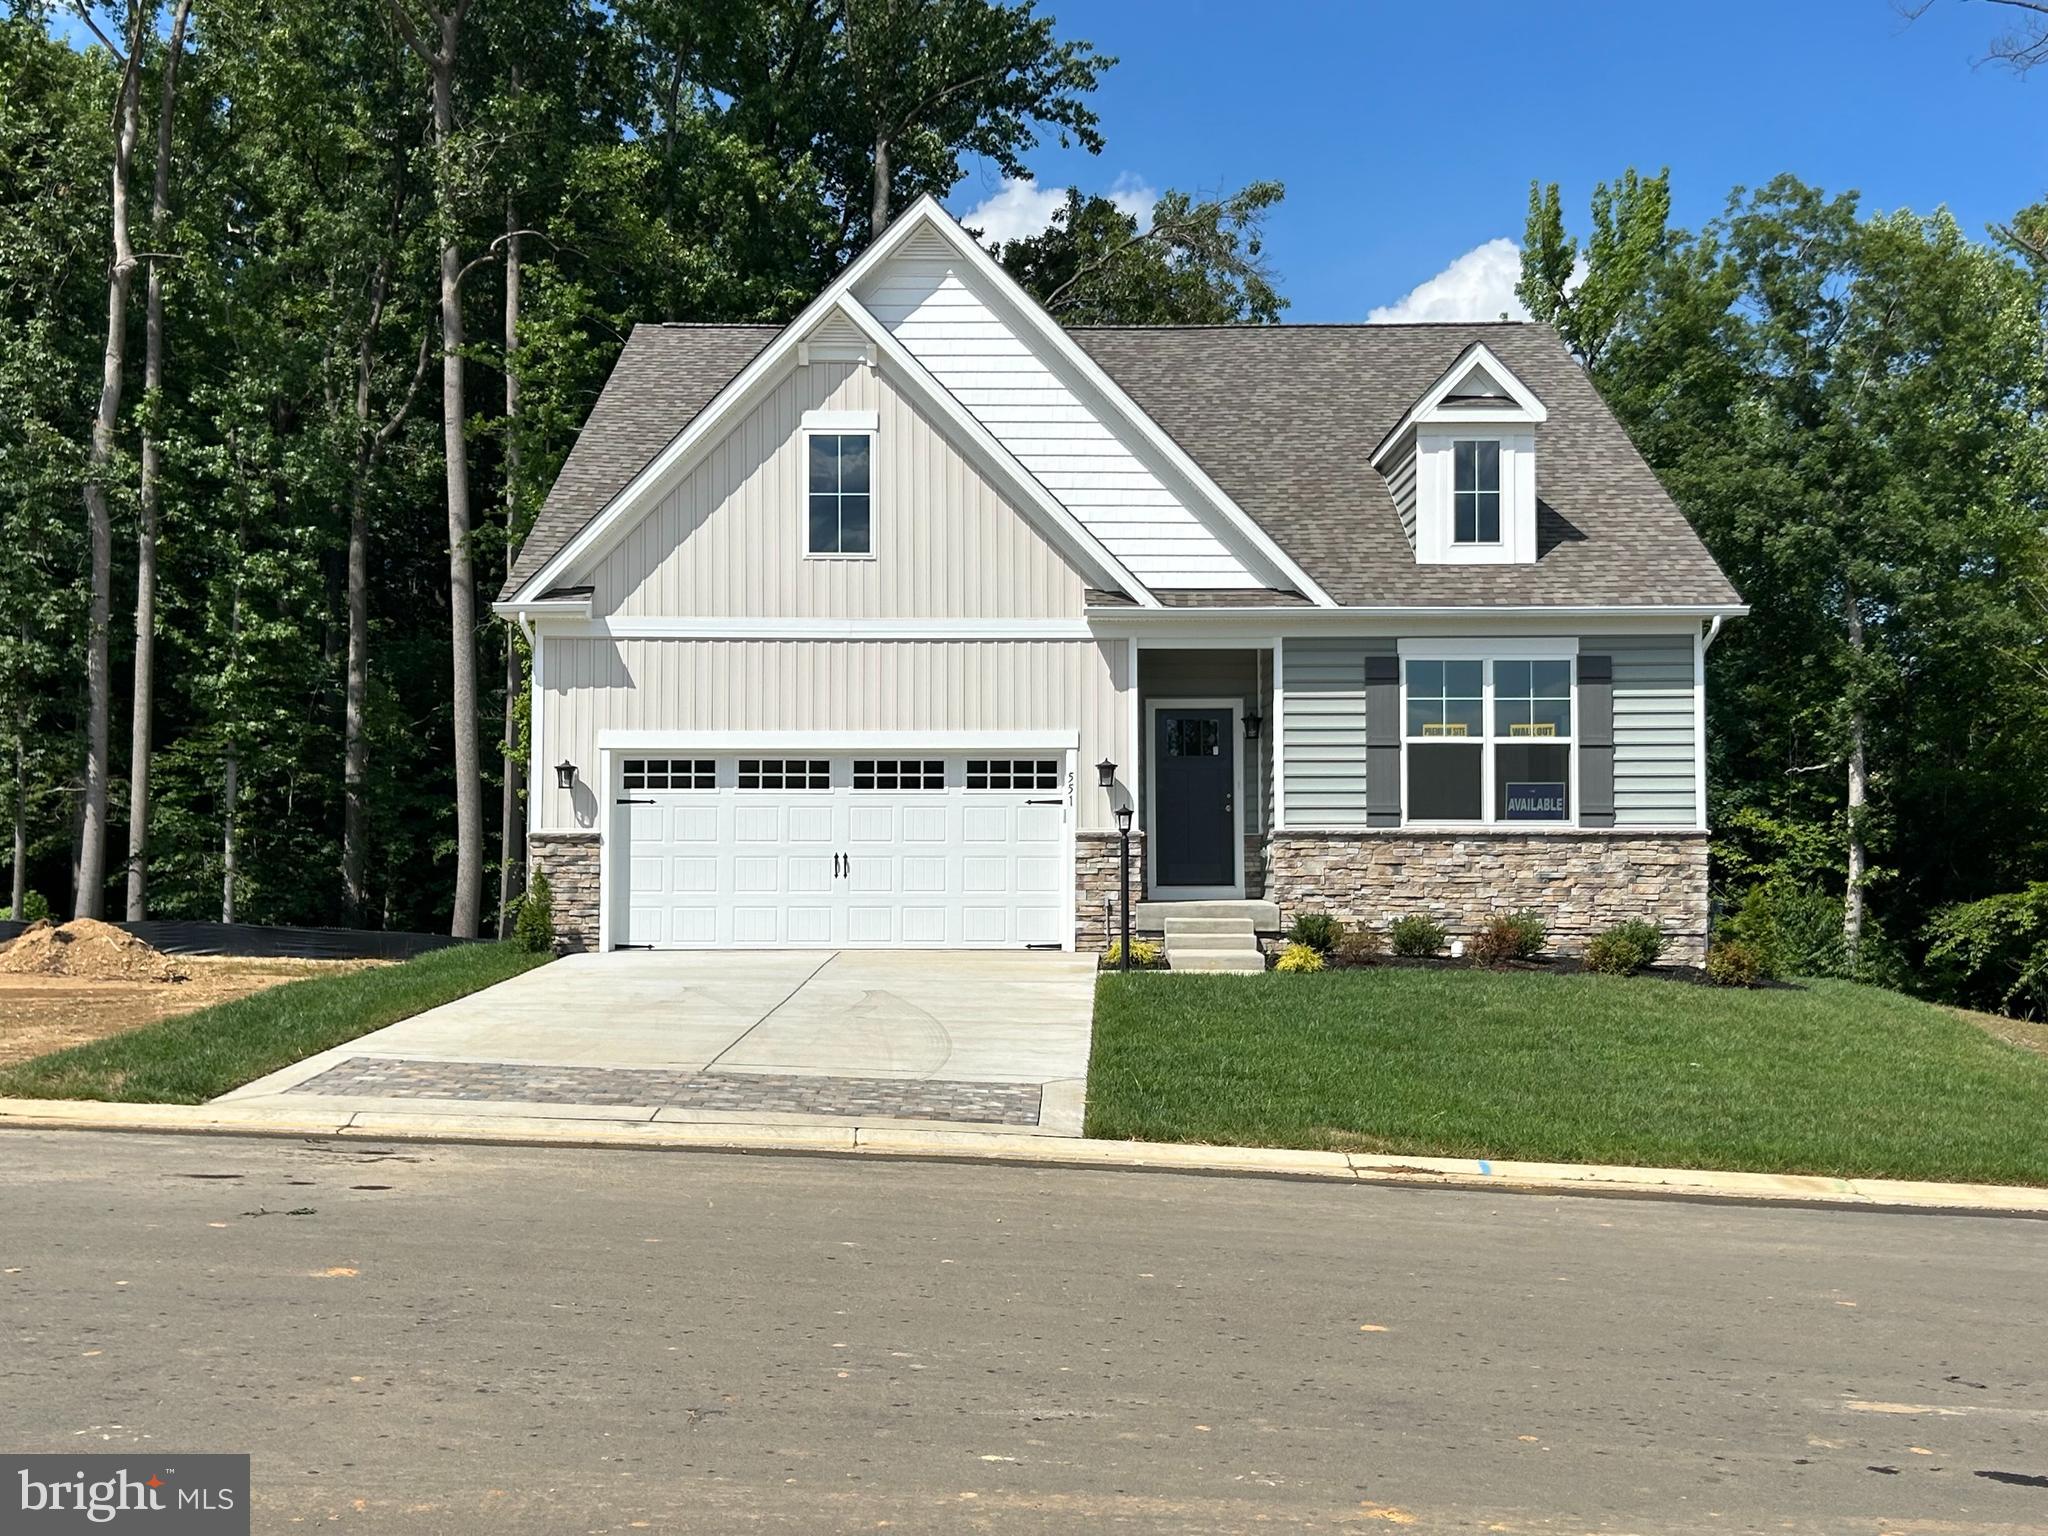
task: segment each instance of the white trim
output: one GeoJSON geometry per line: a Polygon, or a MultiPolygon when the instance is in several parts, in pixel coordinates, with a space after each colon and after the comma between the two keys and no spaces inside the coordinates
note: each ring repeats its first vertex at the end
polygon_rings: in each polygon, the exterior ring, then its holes
{"type": "MultiPolygon", "coordinates": [[[[1146,777],[1140,769],[1145,760],[1143,738],[1142,695],[1140,683],[1142,642],[1136,634],[1127,637],[1129,686],[1126,704],[1126,754],[1130,761],[1124,767],[1124,788],[1134,809],[1143,802],[1139,799],[1146,777]]],[[[1114,828],[1116,804],[1112,787],[1109,825],[1114,828]]],[[[1142,887],[1142,867],[1139,880],[1142,887]]]]}
{"type": "Polygon", "coordinates": [[[614,906],[612,898],[612,834],[618,815],[619,792],[614,788],[614,756],[611,749],[599,744],[599,812],[597,818],[599,841],[599,872],[598,954],[609,954],[613,949],[612,933],[614,906]]]}
{"type": "Polygon", "coordinates": [[[1051,619],[895,618],[802,618],[613,616],[548,627],[548,633],[566,638],[737,640],[994,640],[1087,641],[1099,638],[1085,620],[1051,619]]]}
{"type": "MultiPolygon", "coordinates": [[[[880,541],[879,521],[883,503],[878,412],[805,412],[805,420],[799,429],[800,453],[801,500],[798,507],[803,560],[870,561],[877,560],[880,541]],[[868,549],[861,551],[824,550],[812,549],[809,502],[813,492],[810,485],[810,440],[814,434],[836,437],[862,436],[866,438],[869,470],[868,511],[868,549]],[[826,417],[842,415],[874,419],[874,426],[859,422],[848,425],[809,421],[812,415],[826,417]]],[[[833,492],[836,498],[845,492],[833,492]]]]}
{"type": "MultiPolygon", "coordinates": [[[[1708,828],[1705,657],[1706,644],[1703,632],[1696,630],[1694,638],[1694,700],[1696,828],[1704,832],[1708,828]]],[[[1720,627],[1717,619],[1714,627],[1720,627]]]]}
{"type": "Polygon", "coordinates": [[[943,752],[1068,751],[1078,749],[1079,731],[734,731],[646,730],[607,728],[598,733],[599,750],[671,751],[703,755],[747,751],[800,753],[814,755],[866,750],[943,752]]]}
{"type": "Polygon", "coordinates": [[[1468,345],[1373,450],[1369,461],[1376,466],[1411,427],[1424,423],[1507,423],[1540,424],[1547,421],[1547,407],[1481,342],[1475,341],[1468,345]],[[1477,366],[1482,366],[1508,390],[1513,406],[1442,410],[1451,389],[1477,366]]]}
{"type": "Polygon", "coordinates": [[[811,409],[801,413],[800,426],[804,432],[826,432],[850,435],[877,434],[880,428],[880,412],[872,410],[811,409]]]}
{"type": "Polygon", "coordinates": [[[530,648],[529,749],[527,819],[530,859],[530,838],[535,830],[546,830],[550,825],[548,814],[550,805],[546,797],[542,773],[545,763],[542,726],[544,714],[543,657],[547,633],[528,627],[530,648]]]}
{"type": "Polygon", "coordinates": [[[1503,638],[1473,639],[1404,637],[1397,642],[1398,654],[1405,660],[1411,656],[1423,660],[1575,660],[1579,651],[1578,636],[1503,638]]]}
{"type": "Polygon", "coordinates": [[[1145,777],[1145,800],[1144,889],[1151,900],[1244,899],[1245,886],[1243,821],[1245,793],[1242,751],[1242,698],[1168,698],[1148,699],[1145,704],[1146,745],[1157,746],[1156,714],[1162,707],[1171,710],[1228,710],[1230,718],[1229,731],[1233,779],[1231,787],[1233,884],[1226,886],[1161,887],[1156,878],[1156,803],[1157,763],[1145,777]]]}
{"type": "Polygon", "coordinates": [[[571,598],[537,599],[524,602],[493,602],[490,609],[495,616],[508,620],[523,622],[528,619],[556,616],[587,617],[591,610],[591,596],[585,595],[571,598]]]}
{"type": "MultiPolygon", "coordinates": [[[[1019,320],[1142,438],[1144,443],[1224,519],[1235,533],[1293,586],[1319,606],[1332,606],[1332,598],[1118,385],[929,194],[925,194],[891,224],[884,240],[907,224],[921,222],[937,230],[964,258],[1014,318],[1019,320]]],[[[864,256],[855,267],[875,265],[864,256]]]]}
{"type": "Polygon", "coordinates": [[[1270,727],[1272,734],[1272,817],[1266,835],[1286,829],[1284,753],[1285,729],[1284,636],[1275,635],[1272,640],[1273,667],[1272,716],[1270,727]]]}
{"type": "Polygon", "coordinates": [[[1741,617],[1751,612],[1747,605],[1655,605],[1477,604],[1473,605],[1365,605],[1323,609],[1265,606],[1137,609],[1121,605],[1087,607],[1084,611],[1091,622],[1105,626],[1132,624],[1244,622],[1317,630],[1353,624],[1360,620],[1456,620],[1462,622],[1543,619],[1570,620],[1609,619],[1622,623],[1674,619],[1695,620],[1741,617]]]}
{"type": "Polygon", "coordinates": [[[1160,607],[1155,595],[1022,464],[868,309],[849,293],[840,301],[839,310],[864,333],[902,381],[951,427],[955,444],[968,450],[1010,487],[1048,533],[1082,563],[1108,575],[1107,585],[1129,592],[1143,609],[1160,607]]]}

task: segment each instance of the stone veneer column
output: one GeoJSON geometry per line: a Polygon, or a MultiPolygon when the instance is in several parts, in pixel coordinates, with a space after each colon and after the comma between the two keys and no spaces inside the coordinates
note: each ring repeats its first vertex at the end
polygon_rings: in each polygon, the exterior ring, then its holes
{"type": "Polygon", "coordinates": [[[1384,928],[1397,917],[1419,912],[1437,920],[1455,937],[1468,937],[1491,914],[1530,909],[1548,924],[1553,950],[1580,953],[1590,937],[1626,919],[1643,919],[1660,925],[1668,937],[1665,961],[1693,965],[1704,959],[1708,918],[1708,838],[1704,832],[1579,829],[1571,832],[1454,834],[1400,830],[1353,832],[1275,832],[1267,848],[1266,891],[1280,906],[1283,929],[1301,912],[1327,912],[1353,926],[1384,928]]]}
{"type": "Polygon", "coordinates": [[[552,908],[558,950],[577,953],[596,949],[599,938],[599,835],[594,832],[536,832],[529,835],[529,867],[544,872],[552,890],[552,908]]]}
{"type": "MultiPolygon", "coordinates": [[[[1076,949],[1085,952],[1100,952],[1119,936],[1120,928],[1115,906],[1120,886],[1121,837],[1118,833],[1080,832],[1076,835],[1075,871],[1076,887],[1076,949]]],[[[1144,832],[1134,828],[1131,837],[1131,883],[1133,904],[1144,899],[1144,832]]]]}

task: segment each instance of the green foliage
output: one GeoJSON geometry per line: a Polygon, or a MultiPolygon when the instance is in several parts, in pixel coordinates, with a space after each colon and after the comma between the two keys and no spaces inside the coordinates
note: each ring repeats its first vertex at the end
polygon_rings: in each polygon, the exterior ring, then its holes
{"type": "Polygon", "coordinates": [[[534,869],[527,891],[517,904],[513,925],[512,938],[517,947],[526,953],[545,954],[553,951],[555,936],[551,887],[544,870],[534,869]]]}
{"type": "Polygon", "coordinates": [[[1631,167],[1616,184],[1598,183],[1592,197],[1592,231],[1584,247],[1565,230],[1558,184],[1531,185],[1520,279],[1515,293],[1534,318],[1551,323],[1587,367],[1598,367],[1608,344],[1627,326],[1641,320],[1649,277],[1667,257],[1671,248],[1669,167],[1645,178],[1631,167]]]}
{"type": "MultiPolygon", "coordinates": [[[[1133,969],[1149,969],[1158,967],[1162,961],[1162,948],[1155,942],[1133,938],[1130,948],[1130,958],[1133,969]]],[[[1111,941],[1104,953],[1101,964],[1106,968],[1122,968],[1123,948],[1121,939],[1111,941]]]]}
{"type": "Polygon", "coordinates": [[[1768,976],[1761,953],[1752,945],[1740,940],[1716,938],[1709,946],[1704,967],[1705,978],[1714,986],[1751,987],[1768,976]]]}
{"type": "Polygon", "coordinates": [[[1656,963],[1667,942],[1661,929],[1647,921],[1632,919],[1609,928],[1589,941],[1583,959],[1584,968],[1595,973],[1624,976],[1633,975],[1656,963]]]}
{"type": "Polygon", "coordinates": [[[2048,1017],[2048,882],[2035,882],[2025,889],[1953,905],[1938,911],[1928,926],[1928,962],[1943,996],[1971,1005],[2036,1019],[2048,1017]]]}
{"type": "Polygon", "coordinates": [[[14,912],[13,917],[17,920],[32,922],[48,920],[51,916],[50,902],[40,893],[32,889],[24,892],[24,897],[20,911],[14,912]]]}
{"type": "Polygon", "coordinates": [[[1388,938],[1395,955],[1411,958],[1433,956],[1443,949],[1448,937],[1444,927],[1423,914],[1408,914],[1394,921],[1388,931],[1388,938]]]}
{"type": "Polygon", "coordinates": [[[1274,969],[1279,972],[1293,974],[1304,974],[1324,971],[1326,964],[1324,953],[1311,945],[1299,942],[1289,942],[1275,961],[1274,969]]]}
{"type": "Polygon", "coordinates": [[[1847,976],[1853,970],[1844,944],[1842,898],[1800,885],[1787,878],[1776,878],[1749,888],[1723,923],[1726,933],[1754,950],[1772,974],[1792,976],[1847,976]]]}
{"type": "Polygon", "coordinates": [[[1468,953],[1476,962],[1487,965],[1500,965],[1510,961],[1531,959],[1541,953],[1548,939],[1547,927],[1538,914],[1530,910],[1508,914],[1493,914],[1483,922],[1470,942],[1468,953]]]}
{"type": "Polygon", "coordinates": [[[1377,929],[1368,926],[1344,931],[1339,937],[1332,956],[1345,966],[1361,966],[1374,964],[1385,954],[1386,936],[1377,929]]]}
{"type": "Polygon", "coordinates": [[[1288,937],[1291,942],[1304,945],[1326,955],[1334,950],[1344,933],[1344,924],[1327,913],[1305,912],[1297,915],[1288,931],[1288,937]]]}

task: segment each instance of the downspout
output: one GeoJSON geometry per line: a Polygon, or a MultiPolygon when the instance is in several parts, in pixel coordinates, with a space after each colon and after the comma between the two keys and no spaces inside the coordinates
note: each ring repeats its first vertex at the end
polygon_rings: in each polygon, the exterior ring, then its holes
{"type": "Polygon", "coordinates": [[[1711,619],[1703,640],[1702,651],[1710,650],[1723,626],[1724,616],[1717,614],[1711,619]]]}

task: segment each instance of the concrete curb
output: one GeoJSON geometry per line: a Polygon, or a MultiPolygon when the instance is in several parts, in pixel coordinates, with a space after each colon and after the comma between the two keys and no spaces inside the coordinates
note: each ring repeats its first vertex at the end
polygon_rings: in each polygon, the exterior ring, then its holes
{"type": "Polygon", "coordinates": [[[1294,1179],[1546,1194],[1851,1207],[1877,1210],[2017,1216],[2048,1220],[2048,1188],[1613,1166],[1387,1156],[1275,1149],[1095,1140],[997,1132],[852,1125],[804,1125],[345,1111],[332,1114],[221,1103],[194,1106],[0,1098],[0,1129],[51,1129],[650,1150],[689,1150],[950,1161],[1294,1179]]]}

